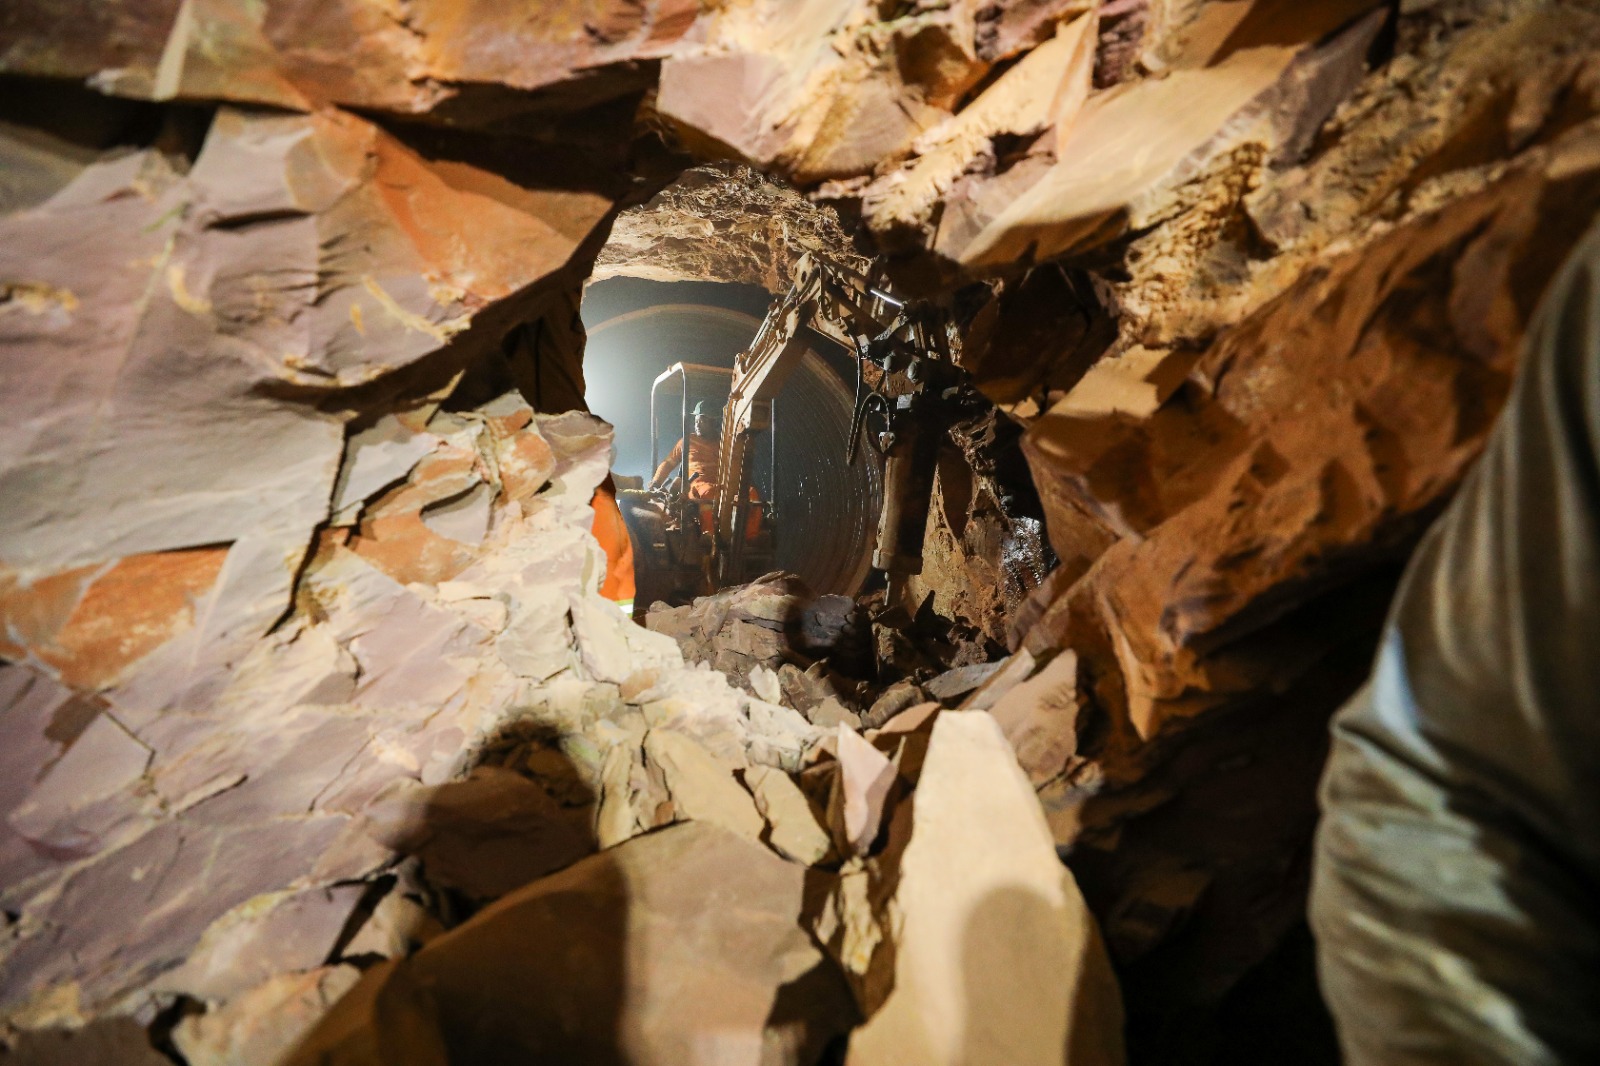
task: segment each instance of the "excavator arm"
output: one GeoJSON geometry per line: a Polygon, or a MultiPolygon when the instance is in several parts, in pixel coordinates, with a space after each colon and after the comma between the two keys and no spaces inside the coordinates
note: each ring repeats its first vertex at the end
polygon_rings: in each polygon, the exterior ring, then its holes
{"type": "Polygon", "coordinates": [[[921,543],[938,443],[943,431],[944,393],[956,374],[946,346],[948,332],[930,328],[926,314],[916,314],[856,272],[807,254],[798,261],[790,289],[768,312],[749,349],[737,358],[729,398],[724,409],[713,562],[721,584],[741,579],[743,540],[736,532],[747,527],[749,450],[754,433],[770,428],[759,423],[806,351],[805,330],[810,326],[854,353],[858,361],[857,405],[848,446],[852,455],[862,427],[865,399],[875,399],[885,430],[868,438],[885,460],[885,498],[873,563],[895,578],[921,570],[921,543]],[[879,387],[897,373],[905,387],[892,399],[878,391],[864,392],[862,376],[867,362],[873,363],[879,387]]]}

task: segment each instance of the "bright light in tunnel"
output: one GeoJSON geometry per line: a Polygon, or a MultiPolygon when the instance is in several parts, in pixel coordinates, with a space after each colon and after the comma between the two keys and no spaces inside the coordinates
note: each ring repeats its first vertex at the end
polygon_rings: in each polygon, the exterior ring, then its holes
{"type": "MultiPolygon", "coordinates": [[[[842,350],[825,357],[812,348],[788,380],[774,404],[774,429],[758,433],[748,482],[770,513],[777,567],[800,575],[817,591],[854,593],[868,572],[876,520],[881,506],[881,468],[863,458],[851,465],[846,458],[852,396],[847,379],[852,368],[842,350]]],[[[586,291],[582,312],[588,337],[583,366],[588,406],[615,427],[614,471],[620,476],[651,477],[650,396],[653,381],[676,362],[728,368],[753,339],[772,296],[753,287],[707,283],[666,283],[620,278],[595,283],[586,291]]],[[[679,437],[680,398],[663,392],[657,458],[662,460],[679,437]]]]}
{"type": "MultiPolygon", "coordinates": [[[[616,454],[612,468],[620,475],[650,477],[650,391],[655,378],[673,364],[681,362],[731,368],[736,355],[750,344],[760,319],[750,314],[699,304],[658,302],[602,317],[609,308],[594,309],[586,297],[584,312],[588,337],[584,362],[586,399],[592,411],[616,427],[616,454]]],[[[663,408],[663,456],[677,436],[667,425],[671,420],[663,408]]]]}
{"type": "Polygon", "coordinates": [[[604,352],[605,348],[617,346],[618,342],[607,345],[603,338],[598,342],[592,338],[587,348],[586,399],[590,410],[617,428],[618,448],[612,467],[616,473],[632,476],[648,476],[648,442],[643,450],[634,446],[624,447],[625,439],[634,435],[633,429],[636,422],[648,429],[648,407],[638,403],[641,392],[647,396],[652,378],[641,367],[627,367],[626,352],[604,352]],[[594,365],[602,362],[619,372],[597,373],[594,365]]]}

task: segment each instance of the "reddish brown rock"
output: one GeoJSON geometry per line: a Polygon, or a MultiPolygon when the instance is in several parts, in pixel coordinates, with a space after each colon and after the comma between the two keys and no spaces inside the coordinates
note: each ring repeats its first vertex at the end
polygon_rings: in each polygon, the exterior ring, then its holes
{"type": "Polygon", "coordinates": [[[193,625],[195,604],[213,587],[226,557],[227,548],[200,548],[124,557],[90,581],[65,623],[37,646],[39,659],[58,671],[63,682],[83,692],[103,689],[132,663],[193,625]]]}
{"type": "Polygon", "coordinates": [[[1250,107],[1270,112],[1271,92],[1297,59],[1323,36],[1374,6],[1367,0],[1337,0],[1307,5],[1263,1],[1216,7],[1217,18],[1189,41],[1165,77],[1141,81],[1090,97],[1057,144],[1058,161],[1028,188],[996,205],[999,209],[948,255],[969,267],[994,269],[1010,263],[1039,261],[1090,248],[1121,232],[1125,226],[1159,216],[1171,201],[1173,189],[1234,143],[1255,116],[1250,107]]]}
{"type": "Polygon", "coordinates": [[[1210,698],[1253,687],[1260,679],[1209,666],[1211,655],[1350,573],[1400,549],[1455,484],[1476,452],[1509,385],[1526,304],[1470,297],[1468,293],[1536,292],[1573,235],[1557,206],[1582,201],[1600,180],[1592,172],[1555,178],[1536,162],[1490,190],[1401,228],[1296,287],[1229,333],[1194,364],[1179,399],[1142,418],[1120,410],[1075,406],[1073,393],[1029,431],[1026,441],[1036,471],[1050,471],[1046,494],[1097,516],[1122,540],[1108,550],[1030,639],[1041,648],[1065,636],[1056,620],[1093,601],[1112,640],[1134,730],[1148,739],[1170,718],[1202,709],[1210,698]],[[1396,293],[1438,291],[1437,304],[1407,306],[1396,293]],[[1131,480],[1112,471],[1138,470],[1131,480]]]}
{"type": "Polygon", "coordinates": [[[662,281],[707,281],[759,285],[777,294],[787,288],[795,262],[806,253],[821,253],[838,262],[863,268],[867,261],[853,249],[836,214],[748,167],[725,164],[688,170],[647,203],[619,215],[596,262],[592,280],[624,275],[662,281]]]}
{"type": "Polygon", "coordinates": [[[1030,429],[1027,446],[1058,537],[1072,534],[1056,513],[1094,514],[1115,542],[1054,603],[1026,637],[1032,652],[1071,647],[1085,671],[1056,728],[1035,717],[1020,751],[1036,777],[1060,774],[1040,794],[1119,958],[1132,967],[1130,1000],[1156,1015],[1173,1002],[1214,1003],[1303,913],[1305,842],[1316,815],[1312,788],[1325,744],[1325,720],[1363,676],[1397,562],[1475,457],[1509,384],[1522,326],[1541,286],[1579,232],[1564,220],[1600,194],[1600,170],[1557,161],[1592,155],[1575,138],[1564,149],[1532,156],[1493,187],[1391,230],[1361,252],[1334,261],[1221,337],[1166,404],[1148,416],[1077,410],[1065,402],[1030,429]],[[1052,740],[1076,736],[1065,751],[1052,740]]]}
{"type": "Polygon", "coordinates": [[[224,0],[134,2],[74,5],[69,14],[56,5],[28,0],[8,13],[5,38],[0,40],[0,71],[92,80],[119,95],[159,99],[222,99],[300,109],[330,104],[415,114],[441,111],[455,120],[502,116],[531,110],[512,93],[560,87],[584,100],[602,99],[642,87],[642,78],[605,68],[660,57],[693,22],[697,7],[682,0],[559,5],[533,20],[481,1],[431,0],[413,5],[402,18],[371,0],[340,0],[328,5],[286,0],[243,6],[224,0]]]}
{"type": "Polygon", "coordinates": [[[46,647],[64,626],[78,605],[88,584],[104,568],[95,566],[85,566],[27,579],[11,571],[0,572],[0,617],[3,621],[4,636],[0,638],[0,652],[11,658],[23,659],[31,648],[46,647]]]}
{"type": "Polygon", "coordinates": [[[756,165],[778,169],[802,184],[864,175],[907,154],[913,140],[949,115],[963,95],[987,73],[989,62],[978,57],[975,12],[968,3],[920,9],[899,18],[882,21],[871,6],[854,0],[816,0],[803,4],[759,1],[708,11],[688,40],[663,64],[657,107],[690,146],[733,152],[756,165]]]}

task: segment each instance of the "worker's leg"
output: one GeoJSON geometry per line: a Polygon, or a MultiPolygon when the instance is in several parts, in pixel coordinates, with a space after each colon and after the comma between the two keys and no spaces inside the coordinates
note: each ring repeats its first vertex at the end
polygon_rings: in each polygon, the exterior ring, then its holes
{"type": "Polygon", "coordinates": [[[1390,618],[1373,681],[1335,720],[1333,750],[1325,779],[1312,908],[1323,984],[1350,1065],[1600,1063],[1600,236],[1592,233],[1556,280],[1533,329],[1520,381],[1482,461],[1414,558],[1390,618]]]}
{"type": "Polygon", "coordinates": [[[606,555],[606,571],[599,593],[605,598],[617,603],[619,607],[631,616],[634,607],[635,589],[634,558],[629,533],[618,506],[612,482],[609,475],[604,484],[597,488],[592,499],[594,514],[592,532],[606,555]]]}

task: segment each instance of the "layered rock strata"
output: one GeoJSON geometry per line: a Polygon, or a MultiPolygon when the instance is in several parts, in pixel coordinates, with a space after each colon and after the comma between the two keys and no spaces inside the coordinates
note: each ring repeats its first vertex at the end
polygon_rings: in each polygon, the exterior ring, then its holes
{"type": "MultiPolygon", "coordinates": [[[[6,1012],[15,1025],[68,1024],[105,1012],[138,1012],[177,995],[223,1005],[282,972],[305,971],[335,956],[372,881],[405,855],[420,857],[433,888],[487,900],[594,851],[596,811],[609,800],[631,810],[628,786],[602,783],[608,750],[619,743],[641,752],[645,735],[683,729],[734,765],[797,765],[822,735],[792,710],[754,703],[716,673],[685,667],[675,643],[634,626],[595,590],[604,561],[588,532],[590,494],[606,473],[610,433],[583,413],[540,417],[513,397],[458,412],[427,404],[349,435],[335,499],[346,503],[322,528],[268,629],[228,663],[209,660],[186,638],[218,606],[220,582],[177,600],[164,624],[180,633],[88,699],[22,662],[6,666],[7,716],[22,746],[8,802],[5,908],[16,915],[0,970],[6,1012]]],[[[673,818],[650,802],[609,829],[622,838],[673,818]]]]}

